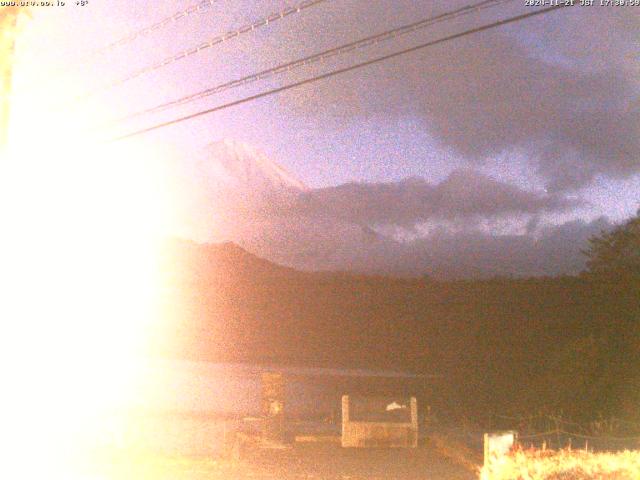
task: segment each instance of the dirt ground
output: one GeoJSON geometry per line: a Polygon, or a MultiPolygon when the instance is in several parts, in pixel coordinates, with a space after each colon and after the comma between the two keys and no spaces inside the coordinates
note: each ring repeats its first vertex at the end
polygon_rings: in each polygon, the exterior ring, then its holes
{"type": "Polygon", "coordinates": [[[344,449],[334,444],[298,444],[288,450],[274,451],[264,450],[251,452],[237,468],[237,478],[280,478],[289,480],[308,479],[348,479],[355,480],[394,479],[411,480],[416,479],[469,480],[478,478],[473,473],[439,455],[434,449],[424,446],[414,449],[344,449]]]}
{"type": "Polygon", "coordinates": [[[312,479],[325,480],[368,480],[385,479],[412,480],[416,479],[453,480],[476,480],[478,475],[442,456],[429,446],[422,446],[416,449],[342,449],[338,444],[318,443],[301,443],[285,449],[252,449],[244,453],[241,460],[216,460],[207,458],[165,457],[146,456],[135,461],[124,461],[109,462],[108,470],[97,477],[112,480],[223,480],[264,480],[271,479],[294,480],[312,479]]]}

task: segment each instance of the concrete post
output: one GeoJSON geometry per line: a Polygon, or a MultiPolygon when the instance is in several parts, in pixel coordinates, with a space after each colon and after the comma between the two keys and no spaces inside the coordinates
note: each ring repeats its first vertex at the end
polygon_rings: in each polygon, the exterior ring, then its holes
{"type": "Polygon", "coordinates": [[[411,429],[413,437],[410,443],[410,447],[416,448],[418,443],[418,419],[417,400],[415,396],[410,398],[411,422],[411,429]]]}
{"type": "Polygon", "coordinates": [[[501,432],[484,433],[484,465],[488,465],[493,460],[507,454],[513,447],[517,438],[517,432],[513,431],[505,431],[501,432]]]}
{"type": "Polygon", "coordinates": [[[275,373],[269,372],[262,374],[263,418],[263,439],[266,443],[282,445],[285,441],[285,427],[284,418],[285,398],[284,380],[283,376],[280,372],[275,373]]]}

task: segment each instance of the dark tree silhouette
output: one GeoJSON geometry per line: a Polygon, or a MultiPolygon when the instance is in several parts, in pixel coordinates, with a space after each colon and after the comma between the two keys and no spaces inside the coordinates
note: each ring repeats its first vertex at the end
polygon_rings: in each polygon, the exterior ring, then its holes
{"type": "Polygon", "coordinates": [[[587,265],[588,273],[592,275],[627,279],[631,278],[640,279],[640,208],[635,216],[622,225],[609,232],[604,232],[590,239],[588,248],[584,253],[588,256],[587,265]]]}

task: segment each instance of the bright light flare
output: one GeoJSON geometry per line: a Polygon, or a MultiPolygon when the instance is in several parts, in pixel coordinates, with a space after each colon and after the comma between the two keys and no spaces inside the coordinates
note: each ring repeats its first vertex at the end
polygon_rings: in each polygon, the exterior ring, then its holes
{"type": "Polygon", "coordinates": [[[3,408],[8,418],[3,419],[4,436],[11,439],[12,470],[7,478],[73,478],[90,450],[105,441],[107,418],[132,404],[141,394],[137,376],[142,365],[141,356],[155,327],[159,243],[166,232],[165,209],[171,200],[165,194],[167,183],[161,156],[130,144],[115,147],[83,144],[71,136],[61,136],[60,124],[49,128],[14,128],[9,149],[1,161],[0,192],[3,211],[2,273],[0,315],[3,320],[2,360],[9,379],[10,403],[3,408]]]}

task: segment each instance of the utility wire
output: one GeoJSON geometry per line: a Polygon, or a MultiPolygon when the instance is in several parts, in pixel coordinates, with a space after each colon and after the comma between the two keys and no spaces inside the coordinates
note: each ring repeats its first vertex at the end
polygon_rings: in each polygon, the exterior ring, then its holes
{"type": "Polygon", "coordinates": [[[111,82],[104,85],[97,90],[86,93],[74,99],[75,102],[83,101],[97,94],[113,88],[139,77],[179,61],[196,54],[203,50],[207,49],[239,36],[243,34],[251,32],[257,29],[314,6],[329,0],[306,0],[292,7],[289,7],[248,24],[242,26],[236,29],[217,36],[205,42],[166,58],[156,63],[147,66],[135,71],[124,77],[111,82]]]}
{"type": "Polygon", "coordinates": [[[227,90],[272,77],[276,75],[309,65],[322,62],[328,59],[377,44],[381,42],[391,40],[423,29],[438,23],[500,5],[515,0],[485,0],[478,3],[466,6],[459,9],[412,23],[333,48],[240,78],[208,88],[199,92],[166,102],[160,105],[133,113],[117,119],[103,126],[107,127],[144,115],[165,110],[172,107],[192,102],[227,90]]]}
{"type": "Polygon", "coordinates": [[[525,435],[518,435],[518,440],[525,440],[544,437],[548,437],[552,435],[564,435],[572,437],[590,440],[615,441],[625,442],[630,441],[636,441],[640,440],[640,436],[621,437],[601,435],[602,436],[580,434],[566,431],[562,429],[555,429],[537,434],[525,435]]]}
{"type": "Polygon", "coordinates": [[[106,52],[110,50],[130,43],[141,37],[146,36],[164,27],[192,14],[199,14],[208,10],[217,0],[205,0],[190,6],[183,10],[177,12],[157,22],[125,36],[102,47],[87,56],[88,57],[98,55],[106,52]]]}
{"type": "MultiPolygon", "coordinates": [[[[70,68],[78,68],[80,64],[91,62],[94,58],[105,54],[112,50],[133,42],[139,38],[149,35],[181,19],[190,15],[203,13],[209,10],[210,7],[219,0],[204,0],[196,4],[192,5],[183,10],[177,12],[153,24],[147,26],[139,30],[132,32],[121,38],[87,53],[82,55],[77,59],[73,61],[74,65],[70,68]]],[[[54,67],[50,73],[50,76],[61,76],[68,72],[69,67],[54,67]]],[[[41,89],[40,85],[29,85],[29,89],[41,89]]]]}
{"type": "Polygon", "coordinates": [[[235,106],[242,104],[304,85],[312,83],[344,73],[391,59],[403,55],[459,38],[530,18],[552,12],[572,4],[560,4],[502,20],[451,35],[383,56],[347,67],[339,69],[317,76],[260,93],[198,112],[148,127],[108,140],[110,142],[118,141],[189,120],[235,106]]]}
{"type": "MultiPolygon", "coordinates": [[[[551,415],[541,414],[522,416],[514,416],[498,414],[493,414],[494,417],[502,419],[514,421],[520,423],[529,423],[535,420],[543,420],[554,423],[574,426],[579,427],[582,429],[590,429],[590,425],[600,422],[598,421],[592,421],[586,424],[568,420],[551,415]]],[[[640,423],[631,422],[614,417],[606,419],[607,422],[626,424],[640,429],[640,423]]]]}

